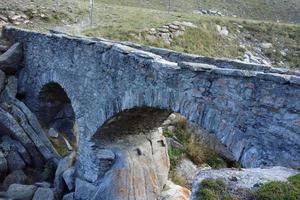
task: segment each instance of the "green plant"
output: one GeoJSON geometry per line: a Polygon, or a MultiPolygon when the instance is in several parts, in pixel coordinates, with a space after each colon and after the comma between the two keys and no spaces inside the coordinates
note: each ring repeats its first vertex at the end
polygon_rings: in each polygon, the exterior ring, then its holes
{"type": "Polygon", "coordinates": [[[288,178],[288,180],[291,184],[295,186],[300,190],[300,173],[298,174],[297,174],[288,178]]]}
{"type": "Polygon", "coordinates": [[[55,138],[49,137],[50,140],[56,150],[58,154],[64,157],[64,156],[68,155],[69,151],[63,139],[61,138],[55,138]]]}
{"type": "Polygon", "coordinates": [[[256,191],[255,195],[256,199],[261,200],[299,200],[300,198],[300,174],[297,174],[297,175],[289,177],[287,182],[285,182],[273,181],[265,184],[256,191]]]}
{"type": "Polygon", "coordinates": [[[232,200],[233,198],[230,194],[227,187],[222,179],[204,179],[201,184],[201,185],[197,194],[198,198],[202,200],[232,200]]]}
{"type": "Polygon", "coordinates": [[[179,162],[183,156],[184,154],[184,150],[178,149],[177,149],[170,147],[169,149],[168,147],[168,151],[170,162],[170,166],[171,170],[173,170],[177,167],[176,166],[179,162]]]}
{"type": "Polygon", "coordinates": [[[185,178],[177,174],[176,173],[173,169],[171,172],[170,170],[169,177],[175,184],[188,188],[190,187],[186,180],[185,179],[185,178]]]}

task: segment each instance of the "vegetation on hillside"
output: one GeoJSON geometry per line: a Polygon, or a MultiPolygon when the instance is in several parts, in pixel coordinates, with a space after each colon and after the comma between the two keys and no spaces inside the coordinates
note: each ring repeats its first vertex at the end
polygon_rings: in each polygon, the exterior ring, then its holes
{"type": "Polygon", "coordinates": [[[170,160],[170,168],[169,177],[177,184],[182,186],[189,187],[185,181],[183,177],[178,176],[176,173],[176,168],[177,166],[183,158],[187,158],[191,160],[195,165],[199,166],[207,163],[211,167],[217,169],[221,168],[234,167],[241,167],[238,163],[230,161],[223,157],[213,150],[202,144],[195,137],[191,135],[190,131],[188,129],[187,120],[180,120],[175,123],[175,127],[174,131],[164,130],[164,136],[168,138],[175,138],[182,144],[183,148],[176,148],[168,145],[168,152],[170,160]]]}
{"type": "MultiPolygon", "coordinates": [[[[299,200],[300,196],[300,174],[297,174],[288,178],[288,182],[284,182],[274,181],[267,183],[260,187],[257,191],[253,192],[249,190],[239,191],[246,195],[251,199],[262,200],[299,200]]],[[[231,192],[231,191],[226,185],[222,179],[204,179],[202,182],[198,192],[197,192],[199,199],[204,200],[232,200],[241,199],[231,192]]]]}
{"type": "MultiPolygon", "coordinates": [[[[110,0],[96,0],[94,9],[94,22],[93,26],[89,26],[88,19],[88,1],[74,1],[66,0],[60,1],[58,7],[50,0],[38,0],[31,2],[27,0],[22,4],[13,3],[21,0],[15,0],[11,1],[5,0],[4,4],[9,4],[10,6],[0,6],[0,14],[4,10],[14,7],[17,10],[22,10],[25,14],[29,16],[32,23],[22,25],[22,27],[43,31],[57,27],[65,27],[61,30],[72,33],[79,34],[78,30],[81,29],[81,34],[89,36],[102,37],[115,40],[136,42],[155,46],[168,48],[179,51],[214,57],[224,57],[244,60],[244,56],[247,51],[257,51],[269,59],[274,66],[296,68],[300,69],[300,26],[296,25],[271,22],[256,21],[229,17],[218,17],[206,16],[192,13],[191,9],[213,5],[216,7],[223,5],[224,9],[234,8],[235,5],[242,4],[242,6],[249,7],[255,11],[260,11],[254,7],[267,7],[271,8],[282,4],[278,1],[274,2],[271,7],[269,7],[269,0],[263,0],[267,3],[260,2],[253,0],[243,2],[232,0],[224,2],[219,0],[207,0],[205,1],[189,0],[183,4],[181,0],[175,0],[171,1],[172,5],[177,7],[169,12],[166,11],[167,0],[161,1],[156,0],[152,1],[124,0],[120,1],[110,0]],[[135,36],[146,30],[152,28],[156,28],[175,21],[187,21],[195,24],[198,28],[188,28],[183,35],[176,37],[169,45],[160,40],[150,41],[146,38],[135,36]],[[229,32],[229,37],[224,37],[218,33],[216,26],[226,27],[229,32]],[[261,43],[271,43],[273,47],[266,49],[258,49],[261,43]],[[74,24],[72,27],[66,24],[74,24]]],[[[285,5],[277,12],[285,12],[290,5],[285,5]]],[[[294,8],[298,8],[298,0],[293,0],[292,4],[294,8]]],[[[258,19],[265,19],[263,16],[258,19]]]]}
{"type": "Polygon", "coordinates": [[[273,65],[281,67],[300,68],[300,26],[289,24],[283,24],[268,22],[238,19],[225,17],[218,17],[200,16],[196,14],[177,12],[169,12],[158,10],[144,9],[133,7],[104,5],[97,8],[95,26],[86,28],[82,33],[85,35],[90,36],[102,37],[114,40],[129,41],[160,47],[168,48],[179,51],[196,54],[215,57],[225,57],[229,58],[242,59],[245,51],[255,48],[262,43],[272,43],[273,47],[266,49],[262,49],[262,54],[271,59],[273,65]],[[146,29],[158,27],[174,21],[188,21],[197,25],[197,28],[189,28],[183,35],[176,38],[169,45],[160,40],[151,41],[146,38],[138,38],[134,36],[146,29]],[[228,27],[229,37],[224,37],[219,34],[216,29],[216,25],[228,27]],[[281,52],[287,51],[286,56],[281,52]]]}
{"type": "Polygon", "coordinates": [[[180,12],[190,12],[201,8],[208,9],[217,10],[221,12],[226,15],[231,16],[235,15],[239,17],[260,20],[271,20],[275,21],[279,20],[285,22],[296,22],[300,23],[300,0],[289,0],[289,2],[284,1],[280,0],[225,0],[183,0],[153,0],[149,1],[145,0],[96,0],[96,2],[101,3],[105,3],[115,5],[128,6],[148,8],[152,9],[161,10],[168,10],[180,12]]]}
{"type": "Polygon", "coordinates": [[[265,184],[256,191],[255,196],[257,200],[299,200],[300,198],[300,174],[298,174],[288,178],[288,182],[284,182],[274,181],[265,184]]]}

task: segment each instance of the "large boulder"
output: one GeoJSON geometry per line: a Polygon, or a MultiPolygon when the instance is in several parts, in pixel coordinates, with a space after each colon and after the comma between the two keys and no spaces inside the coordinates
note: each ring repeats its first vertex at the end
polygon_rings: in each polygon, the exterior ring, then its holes
{"type": "MultiPolygon", "coordinates": [[[[101,199],[100,196],[95,198],[93,198],[94,195],[96,191],[97,187],[94,185],[86,181],[82,180],[78,178],[76,178],[75,185],[75,193],[74,195],[75,199],[82,200],[88,200],[92,199],[96,200],[97,199],[101,199]]],[[[108,197],[104,196],[103,195],[103,199],[109,199],[108,197]]],[[[113,195],[115,194],[111,194],[111,199],[113,199],[113,195]]],[[[112,190],[111,192],[113,192],[112,190]]]]}
{"type": "Polygon", "coordinates": [[[54,200],[55,198],[54,199],[54,195],[53,191],[49,188],[38,188],[34,195],[32,200],[54,200]]]}
{"type": "Polygon", "coordinates": [[[23,54],[22,49],[22,47],[20,43],[16,43],[8,49],[5,53],[0,56],[0,69],[6,73],[7,74],[15,74],[19,69],[20,63],[22,59],[23,54]]]}
{"type": "Polygon", "coordinates": [[[259,168],[237,169],[226,169],[212,170],[214,169],[208,170],[201,170],[196,177],[193,183],[192,192],[192,200],[198,200],[197,192],[201,186],[201,182],[205,179],[222,179],[228,188],[232,191],[236,191],[240,189],[248,189],[252,190],[265,183],[272,181],[287,181],[287,178],[300,172],[299,171],[283,167],[271,167],[269,168],[259,168]]]}
{"type": "Polygon", "coordinates": [[[18,200],[32,200],[32,198],[37,189],[37,187],[33,185],[27,185],[15,184],[11,184],[8,189],[7,194],[11,199],[18,200]]]}

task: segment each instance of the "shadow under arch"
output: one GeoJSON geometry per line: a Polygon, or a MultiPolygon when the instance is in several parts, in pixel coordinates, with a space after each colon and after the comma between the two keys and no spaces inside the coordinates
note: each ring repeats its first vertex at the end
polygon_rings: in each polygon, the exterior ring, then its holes
{"type": "MultiPolygon", "coordinates": [[[[190,127],[194,127],[194,132],[199,131],[199,134],[209,134],[200,130],[185,117],[179,113],[175,113],[171,110],[152,107],[134,107],[122,111],[107,119],[98,129],[91,139],[94,144],[93,148],[93,152],[98,160],[94,160],[94,164],[99,168],[98,174],[99,188],[102,188],[95,195],[93,199],[98,199],[101,197],[106,197],[109,199],[126,199],[126,196],[133,196],[139,199],[144,199],[146,195],[151,199],[155,199],[159,197],[161,191],[169,178],[170,168],[170,161],[169,157],[168,146],[173,146],[172,142],[177,141],[176,145],[182,145],[182,148],[186,148],[179,142],[187,142],[178,140],[181,138],[164,137],[169,126],[175,128],[175,123],[180,126],[185,127],[187,123],[190,127]],[[110,191],[116,191],[112,197],[110,191]],[[133,180],[140,184],[135,184],[133,180]]],[[[211,137],[211,134],[204,136],[202,142],[205,144],[222,145],[216,143],[218,139],[211,137]]],[[[210,151],[215,153],[214,150],[210,151]]]]}
{"type": "Polygon", "coordinates": [[[43,86],[39,92],[38,97],[38,107],[37,116],[40,123],[43,129],[48,133],[47,135],[58,152],[63,156],[76,148],[79,133],[76,121],[76,117],[72,105],[71,101],[63,87],[59,83],[53,82],[49,82],[43,86]]]}
{"type": "Polygon", "coordinates": [[[126,199],[130,196],[140,199],[145,199],[147,196],[150,199],[156,199],[159,195],[168,179],[168,175],[170,167],[166,138],[163,135],[162,129],[158,127],[171,115],[171,111],[162,109],[147,107],[133,107],[135,108],[123,110],[107,120],[103,124],[92,137],[92,141],[94,144],[94,152],[97,158],[94,162],[98,167],[98,180],[100,180],[99,186],[100,190],[96,192],[92,199],[126,199]]]}
{"type": "Polygon", "coordinates": [[[149,107],[135,107],[130,109],[126,109],[116,114],[112,117],[108,119],[97,129],[96,133],[92,136],[92,141],[99,145],[109,139],[113,141],[116,139],[124,138],[127,135],[136,135],[146,133],[160,126],[168,117],[172,112],[172,111],[164,109],[149,107]]]}

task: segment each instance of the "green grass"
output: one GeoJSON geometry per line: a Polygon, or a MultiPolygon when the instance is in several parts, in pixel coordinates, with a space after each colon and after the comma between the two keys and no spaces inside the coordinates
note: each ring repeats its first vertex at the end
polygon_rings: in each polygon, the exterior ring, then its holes
{"type": "MultiPolygon", "coordinates": [[[[209,9],[217,9],[225,14],[236,15],[245,18],[260,20],[274,20],[272,21],[280,20],[288,22],[296,22],[300,23],[300,0],[289,0],[288,4],[286,1],[276,0],[226,0],[228,1],[220,0],[171,0],[171,11],[190,12],[199,8],[199,7],[209,9]]],[[[96,0],[96,3],[105,3],[115,5],[127,6],[131,6],[154,9],[159,10],[168,10],[168,0],[153,0],[149,1],[143,0],[96,0]]]]}
{"type": "Polygon", "coordinates": [[[296,175],[288,178],[288,182],[283,182],[273,181],[265,184],[257,190],[255,195],[257,200],[299,200],[300,198],[300,173],[296,175]]]}
{"type": "Polygon", "coordinates": [[[221,179],[215,179],[217,180],[211,179],[204,179],[201,184],[201,186],[198,192],[197,191],[197,196],[199,200],[232,200],[234,199],[230,194],[223,180],[221,179]]]}
{"type": "Polygon", "coordinates": [[[179,149],[175,149],[171,147],[168,148],[169,154],[171,167],[171,171],[172,170],[176,168],[176,166],[183,157],[187,157],[197,165],[205,164],[205,163],[215,169],[227,167],[233,167],[240,166],[236,164],[229,161],[222,157],[214,151],[210,149],[204,145],[201,144],[193,137],[187,132],[186,128],[178,128],[178,126],[174,132],[166,131],[164,131],[164,136],[167,137],[173,137],[175,136],[181,144],[183,144],[184,148],[183,150],[179,149]]]}
{"type": "MultiPolygon", "coordinates": [[[[274,46],[269,49],[263,50],[263,53],[273,61],[273,65],[282,67],[286,67],[300,69],[300,26],[288,24],[250,20],[228,17],[219,17],[201,16],[190,12],[192,8],[198,7],[198,1],[194,0],[181,1],[177,0],[172,1],[176,8],[169,12],[165,10],[166,1],[152,0],[154,1],[126,0],[119,1],[113,0],[96,0],[94,15],[94,25],[90,26],[86,25],[82,30],[82,34],[87,36],[100,37],[121,41],[130,41],[160,47],[169,48],[178,51],[214,57],[222,57],[238,59],[242,58],[245,50],[241,48],[239,42],[235,37],[239,37],[247,43],[252,43],[271,42],[274,46]],[[188,21],[194,23],[199,28],[189,28],[182,36],[175,38],[171,44],[166,44],[162,41],[158,40],[154,41],[149,41],[145,38],[135,38],[136,33],[143,33],[144,30],[161,26],[176,21],[188,21]],[[223,37],[218,34],[216,30],[216,25],[226,26],[229,31],[230,35],[234,37],[223,37]],[[289,49],[286,57],[279,52],[285,48],[289,49]],[[239,30],[238,26],[242,26],[241,33],[238,32],[239,30]],[[284,66],[279,62],[284,60],[284,66]]],[[[43,19],[38,18],[33,20],[33,24],[23,26],[26,28],[42,31],[65,24],[70,24],[81,21],[88,16],[88,1],[77,1],[67,4],[67,0],[64,0],[57,11],[49,10],[43,11],[47,17],[43,19]],[[66,11],[71,7],[70,11],[66,11]]],[[[241,6],[241,1],[231,0],[225,2],[220,0],[206,0],[200,2],[201,6],[230,7],[253,7],[255,11],[260,12],[260,8],[264,10],[264,15],[270,11],[267,8],[270,3],[270,0],[264,0],[266,3],[257,0],[243,1],[241,6]]],[[[36,2],[36,7],[31,7],[26,9],[40,9],[44,5],[54,4],[52,1],[45,0],[45,4],[42,0],[39,6],[36,2]]],[[[277,0],[273,6],[281,5],[283,10],[286,5],[282,5],[277,0]]],[[[296,9],[298,4],[291,3],[296,9]]],[[[70,27],[65,29],[72,32],[70,27]]],[[[251,46],[247,49],[254,49],[251,46]]],[[[300,0],[292,0],[299,2],[300,0]]]]}
{"type": "Polygon", "coordinates": [[[300,26],[289,24],[284,24],[232,18],[228,17],[216,17],[200,16],[196,14],[181,12],[171,12],[169,13],[165,11],[125,6],[105,4],[101,4],[96,8],[95,26],[86,28],[82,33],[88,36],[102,37],[114,40],[125,41],[130,41],[160,47],[172,49],[177,51],[190,53],[213,57],[242,58],[245,50],[241,48],[238,40],[230,37],[223,37],[218,34],[216,30],[216,25],[226,26],[230,34],[236,37],[244,37],[240,39],[252,43],[271,42],[273,45],[272,49],[264,50],[264,54],[272,60],[275,66],[287,67],[300,69],[300,58],[299,54],[300,40],[300,26]],[[144,37],[138,38],[134,36],[146,29],[158,27],[174,21],[188,21],[193,23],[199,27],[195,28],[189,28],[184,35],[175,38],[171,44],[167,44],[160,40],[150,41],[144,37]],[[286,48],[289,50],[286,58],[279,52],[286,48]],[[242,26],[241,33],[245,32],[245,36],[238,32],[238,26],[242,26]],[[278,61],[284,61],[284,66],[278,61]]]}
{"type": "Polygon", "coordinates": [[[188,188],[190,187],[184,178],[180,176],[176,173],[176,167],[184,157],[188,158],[195,164],[200,166],[202,164],[209,164],[212,168],[216,168],[233,167],[239,165],[234,165],[230,162],[223,158],[215,152],[204,145],[200,144],[194,137],[192,137],[188,130],[187,123],[186,119],[181,119],[175,123],[175,130],[173,131],[165,130],[163,133],[164,136],[170,138],[176,138],[183,145],[183,149],[178,149],[171,146],[168,147],[168,153],[170,161],[170,166],[169,177],[173,182],[177,184],[188,188]]]}
{"type": "Polygon", "coordinates": [[[211,149],[210,149],[204,145],[200,144],[199,141],[190,134],[188,130],[187,123],[186,119],[181,119],[174,124],[176,130],[172,131],[166,130],[163,133],[165,137],[172,138],[176,138],[183,145],[183,149],[178,149],[171,146],[168,147],[168,152],[170,160],[170,168],[169,177],[173,182],[177,184],[185,187],[189,187],[184,178],[177,175],[176,172],[176,167],[184,157],[188,158],[195,164],[199,166],[203,164],[207,164],[213,168],[219,169],[217,168],[234,167],[241,167],[237,164],[229,161],[224,158],[211,149]]]}

